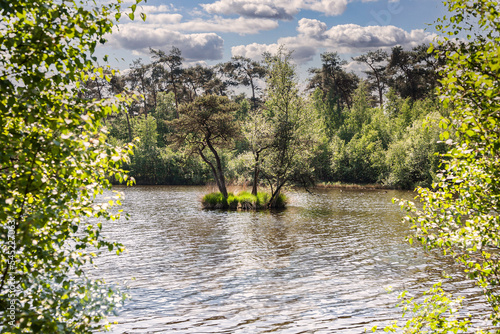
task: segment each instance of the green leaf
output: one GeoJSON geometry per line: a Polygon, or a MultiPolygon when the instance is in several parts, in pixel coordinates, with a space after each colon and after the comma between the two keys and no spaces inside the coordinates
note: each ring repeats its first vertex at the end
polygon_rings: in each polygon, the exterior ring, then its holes
{"type": "MultiPolygon", "coordinates": [[[[69,333],[80,334],[98,331],[114,304],[111,294],[121,295],[114,288],[103,291],[101,282],[85,275],[82,269],[89,264],[88,250],[104,242],[102,233],[86,230],[88,217],[98,216],[106,220],[115,215],[95,205],[95,196],[111,186],[103,176],[103,171],[122,176],[121,160],[111,162],[113,156],[125,157],[121,149],[107,143],[106,132],[103,128],[107,110],[120,110],[133,101],[125,96],[108,99],[104,105],[92,99],[82,98],[82,88],[87,90],[90,74],[98,73],[104,77],[105,71],[97,66],[94,52],[98,41],[105,42],[105,36],[113,31],[113,21],[122,17],[118,6],[90,2],[46,0],[42,1],[26,1],[3,8],[1,36],[9,38],[0,38],[0,81],[0,113],[3,126],[0,132],[0,166],[0,227],[4,228],[15,223],[17,235],[16,245],[21,252],[16,253],[15,264],[9,267],[3,266],[9,258],[0,252],[1,271],[19,280],[17,288],[25,306],[12,328],[2,327],[3,332],[22,333],[69,333]]],[[[3,308],[0,312],[0,323],[9,323],[9,312],[3,308]]],[[[0,234],[0,243],[5,244],[9,233],[0,234]]],[[[6,289],[0,292],[0,300],[6,300],[6,289]]],[[[106,240],[105,245],[116,245],[106,240]]]]}

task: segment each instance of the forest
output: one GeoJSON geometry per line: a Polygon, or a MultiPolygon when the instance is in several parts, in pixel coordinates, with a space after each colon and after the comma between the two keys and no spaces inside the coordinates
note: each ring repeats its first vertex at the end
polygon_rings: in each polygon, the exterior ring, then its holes
{"type": "Polygon", "coordinates": [[[439,120],[448,113],[434,94],[439,81],[437,72],[443,61],[439,59],[437,50],[428,53],[429,45],[421,45],[410,50],[397,46],[388,52],[381,50],[370,51],[351,60],[364,64],[366,68],[363,78],[344,69],[347,62],[334,52],[321,53],[321,67],[308,69],[309,76],[305,83],[298,83],[296,67],[293,63],[293,52],[282,47],[276,55],[264,54],[262,62],[235,55],[230,61],[212,66],[186,66],[180,50],[174,46],[170,51],[150,49],[151,63],[146,64],[140,59],[135,60],[128,71],[121,75],[108,74],[108,78],[91,77],[84,84],[84,98],[99,100],[127,90],[141,96],[128,107],[128,112],[109,116],[106,121],[111,145],[119,145],[136,140],[135,153],[125,167],[138,184],[197,185],[216,182],[220,189],[220,177],[227,184],[254,185],[254,194],[258,184],[279,188],[281,184],[307,185],[342,183],[369,184],[401,189],[413,189],[418,186],[429,186],[435,181],[440,159],[437,154],[447,152],[446,144],[439,141],[439,120]],[[194,124],[187,124],[196,117],[193,108],[200,110],[208,103],[206,96],[220,97],[212,103],[219,104],[211,112],[227,130],[215,139],[214,147],[210,147],[194,134],[194,124]],[[283,131],[283,116],[289,117],[295,111],[296,121],[287,123],[294,136],[281,143],[273,139],[286,137],[289,130],[283,131]],[[280,148],[292,148],[286,153],[287,162],[272,157],[280,148]],[[300,108],[294,111],[286,109],[287,104],[300,108]],[[224,121],[218,109],[225,109],[224,121]]]}

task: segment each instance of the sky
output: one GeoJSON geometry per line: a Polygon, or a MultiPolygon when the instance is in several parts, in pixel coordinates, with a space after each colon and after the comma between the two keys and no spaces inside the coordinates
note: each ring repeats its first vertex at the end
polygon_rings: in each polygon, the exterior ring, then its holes
{"type": "MultiPolygon", "coordinates": [[[[237,55],[259,60],[264,51],[275,52],[280,44],[293,51],[294,62],[303,70],[320,65],[319,55],[324,52],[336,52],[348,62],[353,57],[371,50],[382,49],[388,50],[397,45],[409,48],[432,41],[436,35],[432,25],[436,19],[446,14],[445,9],[440,0],[206,0],[202,1],[182,0],[173,1],[149,0],[137,7],[136,18],[133,22],[127,18],[120,21],[104,46],[100,48],[99,53],[109,55],[109,65],[115,68],[127,69],[134,59],[141,58],[145,64],[150,62],[149,48],[158,49],[168,52],[174,46],[180,49],[187,65],[199,63],[209,65],[227,61],[237,55]],[[141,12],[147,14],[145,23],[138,17],[141,12]]],[[[360,64],[352,63],[346,67],[356,72],[360,70],[360,64]]]]}

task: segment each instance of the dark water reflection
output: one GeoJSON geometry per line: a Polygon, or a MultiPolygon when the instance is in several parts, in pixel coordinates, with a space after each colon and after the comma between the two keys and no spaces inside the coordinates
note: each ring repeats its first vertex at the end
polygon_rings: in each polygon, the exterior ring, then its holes
{"type": "MultiPolygon", "coordinates": [[[[290,193],[291,203],[287,210],[280,212],[222,212],[201,210],[199,200],[206,189],[195,187],[135,187],[121,190],[125,192],[124,209],[131,214],[130,219],[109,223],[105,229],[108,236],[125,244],[129,252],[121,257],[107,256],[100,259],[100,273],[109,282],[127,282],[132,298],[112,321],[118,321],[111,333],[359,333],[375,325],[383,326],[400,317],[400,311],[395,308],[398,292],[402,290],[421,291],[440,279],[443,269],[452,274],[458,272],[453,265],[436,255],[426,253],[417,247],[410,247],[403,239],[410,231],[400,223],[401,214],[398,206],[391,203],[393,197],[411,198],[413,194],[406,192],[369,190],[342,191],[334,189],[321,191],[315,196],[300,192],[290,193]],[[390,286],[397,292],[388,294],[385,289],[390,286]]],[[[471,283],[456,277],[453,286],[474,297],[467,310],[480,314],[486,308],[471,283]]]]}

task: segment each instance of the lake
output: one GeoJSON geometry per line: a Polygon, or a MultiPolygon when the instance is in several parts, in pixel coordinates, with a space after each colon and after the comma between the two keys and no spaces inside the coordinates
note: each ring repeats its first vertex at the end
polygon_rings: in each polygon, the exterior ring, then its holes
{"type": "Polygon", "coordinates": [[[201,208],[200,200],[207,187],[137,186],[131,188],[115,187],[126,194],[122,208],[130,214],[130,219],[106,223],[103,231],[110,239],[122,242],[129,252],[118,257],[111,254],[100,257],[98,274],[108,282],[126,284],[131,298],[110,321],[117,321],[110,333],[361,333],[375,325],[384,326],[401,317],[401,310],[396,307],[398,294],[405,289],[414,294],[427,289],[440,280],[444,270],[455,277],[448,280],[452,289],[468,297],[465,311],[481,318],[486,309],[481,295],[471,282],[463,279],[455,265],[437,254],[423,251],[419,246],[410,246],[404,239],[411,231],[400,220],[402,216],[399,206],[391,203],[393,197],[411,199],[415,195],[410,192],[375,190],[350,190],[330,189],[316,190],[314,196],[301,190],[288,193],[290,204],[286,210],[277,212],[240,212],[206,211],[201,208]]]}

